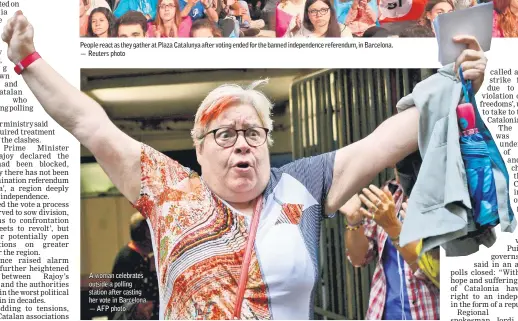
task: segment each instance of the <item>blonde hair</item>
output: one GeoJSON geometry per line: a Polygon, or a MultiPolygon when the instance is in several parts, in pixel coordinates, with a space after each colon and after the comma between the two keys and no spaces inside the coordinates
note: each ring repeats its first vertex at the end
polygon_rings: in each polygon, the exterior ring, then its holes
{"type": "Polygon", "coordinates": [[[260,91],[256,89],[259,86],[268,83],[268,79],[253,82],[248,87],[244,87],[233,84],[228,84],[222,85],[211,91],[201,103],[196,113],[193,129],[191,131],[191,136],[194,142],[195,146],[201,143],[206,132],[211,119],[207,123],[203,123],[201,120],[206,118],[211,112],[215,112],[223,101],[231,99],[231,105],[245,104],[250,105],[255,109],[262,123],[262,126],[268,129],[268,144],[270,147],[273,143],[271,136],[273,129],[273,122],[271,115],[273,105],[269,99],[260,91]]]}

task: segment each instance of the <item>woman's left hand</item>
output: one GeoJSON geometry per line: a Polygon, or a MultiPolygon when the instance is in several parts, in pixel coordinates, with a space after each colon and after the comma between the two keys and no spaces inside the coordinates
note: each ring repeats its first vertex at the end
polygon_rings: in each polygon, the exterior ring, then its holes
{"type": "Polygon", "coordinates": [[[391,230],[399,228],[401,224],[397,217],[396,206],[391,193],[386,186],[383,191],[374,185],[370,185],[369,189],[365,188],[361,191],[364,193],[359,195],[362,202],[368,209],[362,208],[360,210],[364,217],[372,219],[388,233],[391,230]]]}
{"type": "Polygon", "coordinates": [[[456,60],[455,67],[455,71],[457,74],[460,66],[462,69],[464,78],[467,80],[471,80],[473,84],[473,89],[475,93],[479,90],[483,82],[487,63],[487,59],[480,45],[475,37],[469,36],[457,36],[453,38],[453,42],[465,44],[467,47],[456,60]]]}

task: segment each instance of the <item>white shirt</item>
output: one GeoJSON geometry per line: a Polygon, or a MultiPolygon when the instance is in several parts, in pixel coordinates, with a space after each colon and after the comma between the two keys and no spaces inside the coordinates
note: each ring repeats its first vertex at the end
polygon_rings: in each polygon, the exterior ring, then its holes
{"type": "Polygon", "coordinates": [[[102,7],[109,9],[111,11],[112,11],[109,5],[106,0],[91,0],[91,3],[90,8],[87,12],[88,15],[92,14],[91,13],[95,8],[102,7]]]}

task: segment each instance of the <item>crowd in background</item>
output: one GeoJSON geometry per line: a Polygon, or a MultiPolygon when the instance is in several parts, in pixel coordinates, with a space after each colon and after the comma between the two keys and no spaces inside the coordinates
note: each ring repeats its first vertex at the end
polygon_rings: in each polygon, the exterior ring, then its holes
{"type": "MultiPolygon", "coordinates": [[[[438,15],[478,5],[486,0],[337,0],[280,0],[276,10],[276,37],[303,37],[307,38],[316,37],[435,37],[433,21],[438,15]]],[[[498,0],[510,2],[518,2],[518,0],[498,0]]],[[[514,33],[517,30],[515,22],[514,33]]]]}
{"type": "MultiPolygon", "coordinates": [[[[435,37],[433,21],[440,14],[474,6],[488,0],[80,0],[80,35],[86,37],[249,37],[259,36],[268,37],[274,36],[282,37],[435,37]]],[[[493,37],[518,37],[518,0],[494,0],[493,37]]]]}
{"type": "Polygon", "coordinates": [[[177,37],[241,37],[268,36],[269,24],[265,23],[274,20],[274,11],[275,5],[268,6],[265,0],[136,0],[79,0],[80,8],[80,37],[156,37],[160,38],[177,37]],[[270,9],[271,14],[267,15],[270,9]]]}

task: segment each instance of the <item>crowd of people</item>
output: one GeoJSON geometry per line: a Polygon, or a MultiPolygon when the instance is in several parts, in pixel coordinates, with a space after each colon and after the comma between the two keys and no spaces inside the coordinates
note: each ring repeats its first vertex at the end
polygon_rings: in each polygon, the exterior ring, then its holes
{"type": "Polygon", "coordinates": [[[79,0],[80,8],[80,37],[143,37],[172,38],[201,37],[207,38],[216,37],[251,37],[260,36],[267,37],[274,32],[267,31],[271,26],[270,22],[274,19],[274,6],[268,6],[268,1],[246,0],[132,0],[79,0]]]}
{"type": "MultiPolygon", "coordinates": [[[[433,20],[440,14],[473,6],[488,0],[401,0],[397,2],[389,0],[214,0],[80,0],[80,35],[84,37],[157,37],[161,38],[174,37],[254,37],[259,35],[265,37],[273,36],[290,38],[337,37],[435,37],[433,20]]],[[[518,0],[494,0],[493,37],[518,37],[518,0]]]]}
{"type": "MultiPolygon", "coordinates": [[[[276,10],[276,37],[303,37],[307,38],[318,37],[436,37],[432,21],[440,14],[477,5],[484,0],[405,0],[399,1],[383,0],[326,0],[280,0],[276,10]]],[[[517,0],[497,0],[502,2],[513,3],[518,2],[517,0]]],[[[513,33],[517,32],[516,19],[514,25],[513,33]]],[[[508,17],[506,27],[511,24],[508,17]]],[[[507,33],[512,32],[507,27],[507,33]]],[[[512,4],[507,6],[512,8],[512,4]]]]}

